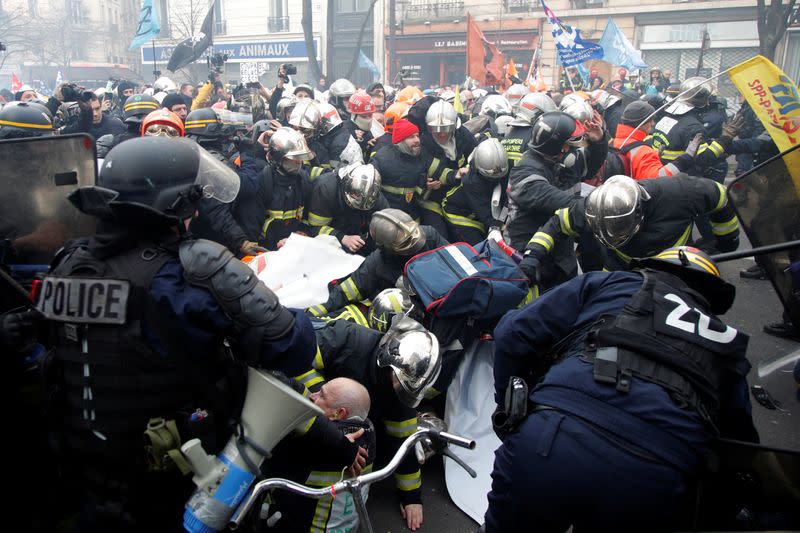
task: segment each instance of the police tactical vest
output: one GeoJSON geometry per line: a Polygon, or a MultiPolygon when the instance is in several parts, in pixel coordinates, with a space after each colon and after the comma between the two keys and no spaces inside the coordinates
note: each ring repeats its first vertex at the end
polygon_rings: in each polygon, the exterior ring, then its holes
{"type": "Polygon", "coordinates": [[[176,254],[154,245],[141,245],[110,258],[99,260],[83,245],[66,252],[65,257],[44,280],[37,306],[49,321],[54,333],[54,358],[58,365],[62,390],[63,436],[67,447],[76,452],[126,460],[131,464],[144,457],[142,435],[151,417],[172,417],[176,411],[191,405],[206,388],[210,373],[204,361],[194,361],[188,366],[188,354],[183,353],[177,336],[165,330],[162,314],[149,293],[150,282],[162,266],[176,254]],[[151,347],[153,340],[164,349],[165,354],[156,353],[151,347]],[[147,326],[150,339],[146,339],[142,327],[145,321],[147,326]]]}
{"type": "Polygon", "coordinates": [[[715,421],[724,388],[735,378],[745,377],[751,367],[745,356],[748,336],[727,325],[707,311],[708,305],[703,297],[672,275],[652,270],[645,270],[642,288],[635,294],[617,317],[601,317],[586,338],[586,347],[581,359],[594,363],[594,377],[597,382],[615,386],[621,393],[628,393],[632,376],[662,386],[678,406],[696,411],[711,428],[715,430],[715,421]]]}

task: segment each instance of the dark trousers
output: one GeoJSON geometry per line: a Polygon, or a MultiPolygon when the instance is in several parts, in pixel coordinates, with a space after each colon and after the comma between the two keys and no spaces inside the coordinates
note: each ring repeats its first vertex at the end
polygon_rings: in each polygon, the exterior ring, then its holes
{"type": "Polygon", "coordinates": [[[683,475],[673,467],[641,457],[611,441],[583,422],[568,415],[551,410],[532,413],[496,452],[488,510],[485,517],[487,533],[519,531],[562,532],[573,524],[575,531],[658,531],[670,529],[683,509],[683,494],[685,490],[683,475]]]}

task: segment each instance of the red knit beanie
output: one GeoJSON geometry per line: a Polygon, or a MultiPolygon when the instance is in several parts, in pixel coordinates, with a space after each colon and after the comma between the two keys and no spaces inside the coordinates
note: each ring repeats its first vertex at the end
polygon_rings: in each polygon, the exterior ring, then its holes
{"type": "Polygon", "coordinates": [[[411,136],[419,133],[418,127],[411,122],[405,119],[401,119],[394,124],[394,128],[392,134],[392,140],[393,144],[397,144],[411,136]]]}

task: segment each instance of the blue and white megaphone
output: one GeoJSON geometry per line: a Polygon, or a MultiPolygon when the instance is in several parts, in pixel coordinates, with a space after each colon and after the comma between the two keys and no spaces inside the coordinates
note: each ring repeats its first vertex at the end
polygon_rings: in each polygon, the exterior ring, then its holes
{"type": "Polygon", "coordinates": [[[219,456],[208,456],[198,439],[189,440],[180,448],[194,472],[193,480],[198,487],[187,503],[184,514],[183,526],[189,533],[212,533],[226,529],[230,518],[248,492],[258,473],[258,469],[268,453],[292,430],[307,423],[312,417],[324,414],[318,407],[271,374],[248,367],[248,387],[241,418],[241,424],[247,440],[243,442],[233,435],[219,456]]]}

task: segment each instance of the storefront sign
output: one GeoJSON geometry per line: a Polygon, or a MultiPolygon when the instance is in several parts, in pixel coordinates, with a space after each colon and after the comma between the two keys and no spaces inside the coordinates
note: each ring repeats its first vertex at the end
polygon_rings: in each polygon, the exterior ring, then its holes
{"type": "MultiPolygon", "coordinates": [[[[280,40],[229,42],[225,43],[217,42],[204,53],[200,61],[205,61],[205,57],[212,53],[228,54],[228,62],[237,63],[253,61],[307,61],[306,42],[302,39],[295,40],[280,40]]],[[[145,46],[141,48],[142,64],[152,64],[154,55],[156,63],[167,63],[172,54],[174,46],[145,46]]],[[[319,60],[319,39],[315,38],[314,43],[315,54],[319,60]]]]}
{"type": "MultiPolygon", "coordinates": [[[[466,40],[463,32],[450,34],[422,35],[405,35],[396,37],[396,47],[397,53],[416,53],[433,52],[456,53],[466,53],[466,40]]],[[[495,44],[502,50],[533,50],[536,46],[538,37],[535,30],[527,31],[513,31],[504,32],[498,37],[497,32],[488,31],[484,32],[487,39],[495,44]]]]}

